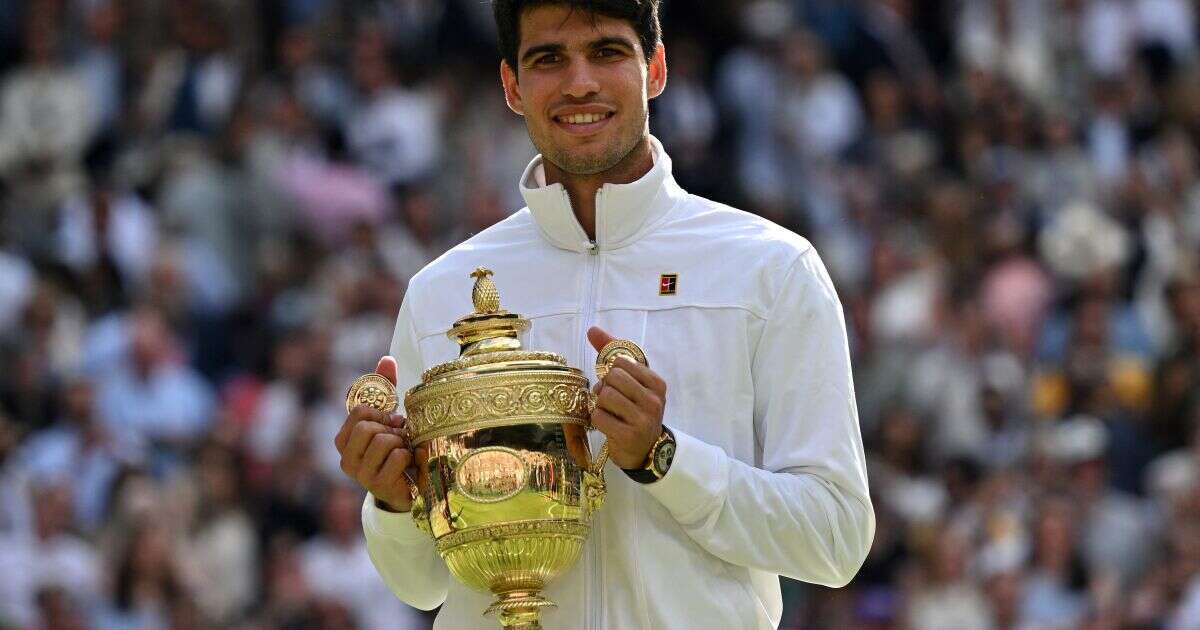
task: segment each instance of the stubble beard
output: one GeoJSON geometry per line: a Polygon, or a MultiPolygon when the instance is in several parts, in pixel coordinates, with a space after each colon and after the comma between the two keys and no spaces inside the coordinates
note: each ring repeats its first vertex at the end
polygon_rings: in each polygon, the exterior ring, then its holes
{"type": "Polygon", "coordinates": [[[549,141],[549,133],[544,137],[527,124],[531,141],[543,158],[568,174],[580,176],[591,176],[605,172],[615,167],[634,151],[644,137],[648,118],[648,108],[641,117],[640,125],[631,125],[628,130],[622,130],[612,143],[595,153],[582,153],[565,148],[549,141]]]}

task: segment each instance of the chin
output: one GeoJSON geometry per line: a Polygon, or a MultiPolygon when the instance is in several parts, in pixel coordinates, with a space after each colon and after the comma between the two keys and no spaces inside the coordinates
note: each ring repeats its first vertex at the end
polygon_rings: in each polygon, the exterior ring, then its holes
{"type": "Polygon", "coordinates": [[[561,169],[574,175],[594,175],[610,169],[620,161],[620,156],[615,156],[610,151],[599,150],[583,152],[566,148],[561,148],[556,156],[555,164],[561,169]]]}
{"type": "Polygon", "coordinates": [[[560,169],[573,175],[593,175],[604,172],[616,166],[637,146],[641,135],[633,134],[628,147],[622,146],[623,135],[615,129],[606,129],[596,134],[588,136],[580,136],[556,133],[557,129],[550,128],[548,133],[540,136],[542,141],[534,140],[534,145],[542,155],[560,169]]]}

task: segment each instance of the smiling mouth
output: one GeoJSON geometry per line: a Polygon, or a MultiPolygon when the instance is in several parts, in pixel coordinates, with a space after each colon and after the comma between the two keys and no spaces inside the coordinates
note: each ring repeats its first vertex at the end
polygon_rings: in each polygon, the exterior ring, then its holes
{"type": "Polygon", "coordinates": [[[574,125],[583,125],[590,124],[602,121],[612,117],[616,112],[608,112],[600,114],[574,114],[558,116],[553,117],[555,121],[563,124],[574,125]]]}

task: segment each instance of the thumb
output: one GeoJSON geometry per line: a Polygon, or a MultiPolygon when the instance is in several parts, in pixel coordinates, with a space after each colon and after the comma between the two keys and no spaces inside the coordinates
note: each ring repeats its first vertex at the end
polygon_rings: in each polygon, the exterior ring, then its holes
{"type": "Polygon", "coordinates": [[[589,341],[598,353],[607,343],[615,339],[614,337],[602,329],[596,326],[592,326],[587,332],[587,336],[589,341]]]}
{"type": "Polygon", "coordinates": [[[391,381],[393,385],[397,384],[398,365],[394,357],[389,355],[381,358],[378,363],[375,372],[391,381]]]}

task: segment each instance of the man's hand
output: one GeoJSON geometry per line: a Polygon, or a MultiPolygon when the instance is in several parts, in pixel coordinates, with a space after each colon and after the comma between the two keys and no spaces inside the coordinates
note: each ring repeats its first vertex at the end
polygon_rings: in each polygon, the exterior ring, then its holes
{"type": "MultiPolygon", "coordinates": [[[[662,433],[662,422],[665,405],[666,385],[662,378],[649,368],[625,357],[619,357],[604,379],[592,389],[598,396],[596,408],[591,415],[592,424],[608,437],[610,458],[617,466],[627,469],[640,468],[645,462],[652,447],[662,433]]],[[[598,351],[614,337],[596,326],[587,331],[588,340],[598,351]]]]}
{"type": "MultiPolygon", "coordinates": [[[[390,416],[367,405],[360,405],[350,412],[334,440],[341,457],[341,470],[367,490],[388,509],[397,512],[408,512],[411,508],[411,495],[406,471],[414,462],[413,453],[403,435],[405,418],[398,414],[390,416]]],[[[385,355],[378,363],[376,372],[388,379],[395,385],[397,378],[397,365],[394,358],[385,355]]]]}

